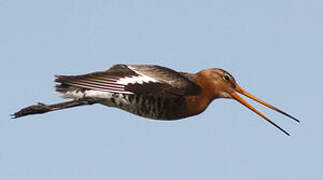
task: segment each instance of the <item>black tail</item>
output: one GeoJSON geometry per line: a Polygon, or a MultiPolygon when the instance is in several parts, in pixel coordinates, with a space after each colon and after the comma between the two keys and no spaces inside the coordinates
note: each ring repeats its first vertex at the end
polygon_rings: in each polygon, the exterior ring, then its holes
{"type": "Polygon", "coordinates": [[[79,106],[86,105],[91,105],[97,103],[97,101],[93,99],[89,98],[81,98],[83,99],[78,99],[61,103],[56,104],[48,105],[41,103],[36,104],[38,105],[27,106],[29,107],[24,108],[17,112],[11,115],[13,119],[18,118],[24,116],[35,114],[40,114],[48,112],[53,111],[79,106]]]}

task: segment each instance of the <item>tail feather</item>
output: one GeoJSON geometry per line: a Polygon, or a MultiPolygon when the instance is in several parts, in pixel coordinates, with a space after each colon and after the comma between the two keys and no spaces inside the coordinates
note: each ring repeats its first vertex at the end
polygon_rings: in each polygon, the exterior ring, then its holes
{"type": "Polygon", "coordinates": [[[55,78],[55,82],[60,83],[55,86],[55,91],[62,94],[64,96],[62,96],[63,98],[74,99],[78,99],[84,97],[84,92],[88,89],[71,85],[67,82],[69,82],[77,77],[75,76],[71,76],[55,75],[56,79],[55,78]]]}

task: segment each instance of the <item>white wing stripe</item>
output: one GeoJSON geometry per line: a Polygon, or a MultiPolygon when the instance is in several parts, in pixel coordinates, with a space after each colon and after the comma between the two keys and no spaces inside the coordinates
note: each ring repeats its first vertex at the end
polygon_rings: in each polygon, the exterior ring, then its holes
{"type": "Polygon", "coordinates": [[[92,80],[82,79],[78,81],[81,82],[93,84],[95,84],[108,87],[112,87],[123,88],[126,86],[118,84],[109,82],[107,81],[98,80],[94,79],[92,80]]]}
{"type": "Polygon", "coordinates": [[[140,74],[140,76],[135,76],[122,78],[117,81],[116,83],[119,84],[127,85],[128,84],[133,84],[137,83],[142,84],[146,82],[146,83],[151,82],[156,82],[158,81],[148,76],[140,74]]]}
{"type": "Polygon", "coordinates": [[[102,87],[97,85],[91,84],[82,83],[78,82],[72,82],[68,83],[71,85],[75,85],[76,86],[85,88],[99,91],[103,91],[108,92],[115,93],[132,94],[134,93],[127,91],[123,90],[125,89],[110,88],[102,87]]]}
{"type": "Polygon", "coordinates": [[[95,88],[107,89],[118,90],[124,91],[124,88],[112,87],[99,85],[94,83],[88,83],[78,82],[74,82],[70,84],[76,84],[80,85],[87,86],[95,88]]]}
{"type": "Polygon", "coordinates": [[[114,79],[113,79],[101,76],[96,76],[88,79],[94,79],[106,81],[112,82],[116,82],[118,80],[114,79]]]}

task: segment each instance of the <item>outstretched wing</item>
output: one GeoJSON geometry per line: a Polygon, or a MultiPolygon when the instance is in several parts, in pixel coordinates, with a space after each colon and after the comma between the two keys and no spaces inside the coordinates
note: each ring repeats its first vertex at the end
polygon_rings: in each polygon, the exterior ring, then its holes
{"type": "Polygon", "coordinates": [[[60,93],[62,89],[70,88],[74,88],[86,90],[94,90],[102,92],[143,95],[164,97],[188,95],[196,95],[200,93],[200,87],[184,75],[168,68],[159,66],[145,65],[119,65],[115,65],[105,71],[75,76],[57,76],[55,81],[62,84],[55,86],[60,93]]]}

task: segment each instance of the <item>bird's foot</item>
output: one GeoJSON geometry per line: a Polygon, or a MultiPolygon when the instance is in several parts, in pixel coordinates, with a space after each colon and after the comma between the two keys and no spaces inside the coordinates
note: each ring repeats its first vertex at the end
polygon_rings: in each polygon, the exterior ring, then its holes
{"type": "Polygon", "coordinates": [[[11,114],[12,118],[13,119],[28,115],[33,114],[38,114],[45,113],[49,111],[51,111],[51,107],[47,105],[42,103],[38,103],[37,105],[34,105],[24,108],[17,112],[13,114],[11,114]]]}

